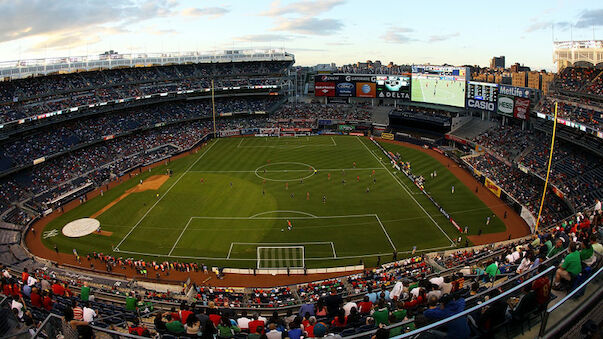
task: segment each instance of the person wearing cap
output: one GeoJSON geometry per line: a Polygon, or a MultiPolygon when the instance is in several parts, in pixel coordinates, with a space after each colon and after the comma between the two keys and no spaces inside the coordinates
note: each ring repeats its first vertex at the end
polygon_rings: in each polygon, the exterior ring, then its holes
{"type": "Polygon", "coordinates": [[[313,333],[315,338],[319,338],[324,337],[327,332],[327,326],[325,323],[321,322],[320,322],[313,326],[313,333]]]}

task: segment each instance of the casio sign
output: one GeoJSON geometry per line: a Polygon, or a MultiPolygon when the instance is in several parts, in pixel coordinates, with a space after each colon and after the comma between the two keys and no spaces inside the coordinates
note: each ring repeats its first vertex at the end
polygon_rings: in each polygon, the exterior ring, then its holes
{"type": "Polygon", "coordinates": [[[499,97],[498,104],[498,110],[503,113],[509,114],[513,114],[514,103],[512,98],[506,97],[499,97]]]}
{"type": "Polygon", "coordinates": [[[495,107],[494,103],[487,102],[485,101],[481,101],[473,99],[468,99],[467,102],[467,106],[469,107],[476,108],[484,110],[493,111],[495,111],[495,107]]]}

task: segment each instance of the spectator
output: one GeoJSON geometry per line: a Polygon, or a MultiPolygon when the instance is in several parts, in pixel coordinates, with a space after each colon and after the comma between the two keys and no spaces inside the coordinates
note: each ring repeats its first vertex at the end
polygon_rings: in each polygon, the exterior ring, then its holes
{"type": "Polygon", "coordinates": [[[239,327],[232,324],[230,320],[226,317],[222,317],[221,321],[217,328],[218,336],[222,338],[231,338],[235,335],[241,331],[239,327]]]}
{"type": "Polygon", "coordinates": [[[90,333],[89,323],[85,321],[78,321],[73,318],[73,312],[71,308],[67,307],[64,311],[62,321],[62,329],[63,335],[65,339],[75,339],[87,337],[93,337],[91,336],[85,336],[81,334],[86,332],[90,333]]]}
{"type": "Polygon", "coordinates": [[[554,280],[554,287],[558,289],[562,279],[563,280],[569,282],[570,282],[581,272],[582,268],[580,257],[580,253],[577,249],[576,242],[571,242],[569,246],[569,252],[564,259],[563,262],[559,267],[556,272],[554,280]]]}
{"type": "MultiPolygon", "coordinates": [[[[439,307],[429,309],[424,311],[423,314],[426,318],[432,321],[435,321],[447,318],[464,311],[465,305],[465,299],[461,298],[454,300],[449,294],[441,299],[441,303],[439,307]]],[[[467,322],[467,318],[464,316],[447,323],[446,328],[446,338],[468,338],[470,335],[470,330],[467,322]]]]}
{"type": "Polygon", "coordinates": [[[249,329],[249,322],[252,320],[247,317],[247,311],[243,310],[245,311],[242,311],[241,315],[237,320],[238,327],[243,331],[248,331],[249,329]]]}
{"type": "Polygon", "coordinates": [[[166,329],[169,333],[176,334],[180,334],[185,332],[185,329],[182,323],[177,319],[173,319],[171,314],[167,314],[167,316],[166,316],[168,320],[166,324],[165,325],[166,329]]]}

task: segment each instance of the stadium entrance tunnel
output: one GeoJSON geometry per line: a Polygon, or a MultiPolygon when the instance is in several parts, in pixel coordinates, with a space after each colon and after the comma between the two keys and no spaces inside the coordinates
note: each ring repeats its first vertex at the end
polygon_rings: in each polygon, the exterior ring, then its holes
{"type": "Polygon", "coordinates": [[[258,167],[255,171],[256,176],[262,179],[270,181],[280,181],[284,182],[307,179],[314,175],[317,171],[314,167],[308,164],[297,162],[277,162],[275,163],[269,163],[258,167]]]}

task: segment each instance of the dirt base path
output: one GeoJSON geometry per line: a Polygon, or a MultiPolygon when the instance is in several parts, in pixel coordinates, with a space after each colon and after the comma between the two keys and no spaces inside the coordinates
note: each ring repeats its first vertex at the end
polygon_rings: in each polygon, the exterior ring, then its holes
{"type": "Polygon", "coordinates": [[[104,207],[100,210],[90,216],[90,218],[95,218],[97,217],[128,196],[133,193],[141,192],[149,190],[157,190],[169,179],[169,175],[154,175],[149,178],[138,185],[125,191],[125,193],[104,207]]]}
{"type": "Polygon", "coordinates": [[[445,166],[462,182],[487,206],[491,209],[500,220],[502,220],[506,227],[506,231],[504,232],[483,234],[479,236],[475,235],[470,235],[466,237],[475,245],[479,245],[516,238],[522,237],[530,234],[529,226],[514,210],[503,202],[474,178],[472,175],[462,168],[455,162],[441,153],[413,144],[404,142],[387,140],[379,138],[375,138],[377,141],[388,143],[395,144],[421,151],[435,159],[445,166]],[[479,187],[477,194],[473,187],[479,187]],[[504,217],[506,211],[507,218],[504,217]]]}

